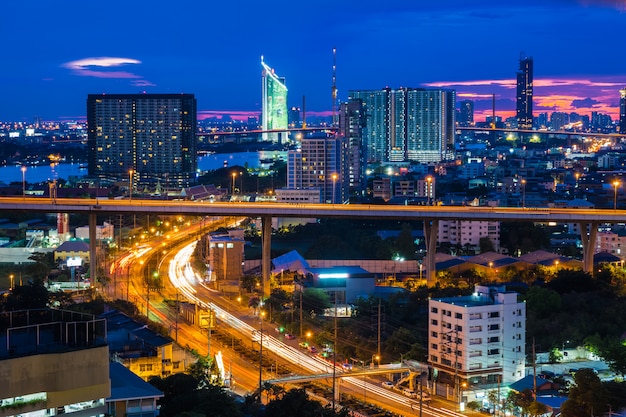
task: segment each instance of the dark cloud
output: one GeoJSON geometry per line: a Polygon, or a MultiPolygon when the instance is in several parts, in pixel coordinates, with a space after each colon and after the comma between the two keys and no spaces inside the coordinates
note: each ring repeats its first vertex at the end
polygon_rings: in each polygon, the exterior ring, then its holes
{"type": "Polygon", "coordinates": [[[602,104],[600,102],[591,98],[588,97],[584,99],[576,99],[571,102],[571,106],[575,108],[590,108],[596,105],[602,104]]]}

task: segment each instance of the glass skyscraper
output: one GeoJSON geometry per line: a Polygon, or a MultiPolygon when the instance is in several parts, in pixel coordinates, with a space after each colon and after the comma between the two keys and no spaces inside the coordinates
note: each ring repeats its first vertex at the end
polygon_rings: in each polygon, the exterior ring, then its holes
{"type": "Polygon", "coordinates": [[[87,101],[88,137],[88,172],[90,176],[113,180],[128,179],[130,174],[137,183],[155,183],[160,181],[166,185],[186,186],[194,180],[197,166],[196,135],[196,100],[193,94],[90,94],[87,101]]]}
{"type": "Polygon", "coordinates": [[[275,143],[282,143],[284,138],[288,138],[288,120],[287,97],[287,88],[285,84],[285,79],[276,75],[274,70],[264,63],[262,56],[261,60],[262,70],[262,130],[286,130],[283,132],[266,132],[262,134],[263,140],[275,143]]]}
{"type": "Polygon", "coordinates": [[[456,93],[452,90],[399,88],[395,89],[386,88],[381,90],[349,91],[349,99],[361,99],[365,107],[366,116],[365,143],[368,162],[402,162],[415,161],[425,163],[445,160],[454,158],[456,102],[456,93]]]}
{"type": "Polygon", "coordinates": [[[518,127],[518,129],[532,129],[533,125],[533,59],[530,57],[523,57],[519,63],[519,70],[517,73],[516,116],[518,127]]]}

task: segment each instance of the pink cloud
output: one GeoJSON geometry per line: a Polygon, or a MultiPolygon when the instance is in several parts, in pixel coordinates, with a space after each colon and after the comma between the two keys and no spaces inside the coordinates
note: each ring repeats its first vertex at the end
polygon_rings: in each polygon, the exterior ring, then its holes
{"type": "Polygon", "coordinates": [[[62,64],[62,67],[70,69],[74,75],[99,78],[112,79],[133,79],[132,85],[141,87],[146,86],[154,86],[156,85],[146,80],[141,76],[128,71],[122,71],[114,69],[115,68],[127,65],[136,65],[141,64],[141,61],[129,58],[111,57],[90,57],[62,64]]]}

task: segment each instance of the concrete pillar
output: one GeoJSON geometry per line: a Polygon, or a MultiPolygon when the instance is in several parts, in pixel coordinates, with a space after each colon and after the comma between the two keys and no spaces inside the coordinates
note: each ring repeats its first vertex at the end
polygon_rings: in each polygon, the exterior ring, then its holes
{"type": "Polygon", "coordinates": [[[272,217],[264,216],[262,220],[262,280],[261,284],[262,288],[262,298],[265,299],[269,297],[270,293],[270,283],[271,261],[271,243],[272,221],[272,217]]]}
{"type": "Polygon", "coordinates": [[[439,219],[426,219],[424,222],[424,233],[426,245],[426,263],[427,272],[426,276],[427,284],[430,287],[435,285],[436,281],[436,262],[435,258],[439,219]]]}
{"type": "Polygon", "coordinates": [[[98,281],[97,280],[97,251],[96,228],[97,230],[96,213],[89,213],[88,219],[89,233],[90,269],[90,279],[92,288],[96,286],[98,281]]]}
{"type": "Polygon", "coordinates": [[[593,276],[594,274],[594,256],[597,236],[598,222],[582,222],[579,223],[583,253],[583,270],[593,276]]]}

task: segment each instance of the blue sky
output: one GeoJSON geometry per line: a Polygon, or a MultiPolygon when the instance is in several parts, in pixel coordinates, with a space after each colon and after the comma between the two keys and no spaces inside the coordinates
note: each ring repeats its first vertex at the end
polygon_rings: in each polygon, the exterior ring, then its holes
{"type": "Polygon", "coordinates": [[[105,2],[66,0],[24,0],[3,2],[0,29],[0,120],[29,120],[38,115],[46,120],[84,118],[87,93],[195,93],[200,112],[260,112],[260,55],[281,76],[286,77],[290,105],[300,105],[305,94],[309,113],[331,110],[332,48],[337,47],[337,83],[340,99],[346,99],[348,90],[406,86],[411,87],[439,86],[456,89],[460,99],[477,99],[477,110],[489,108],[492,94],[496,94],[498,113],[505,115],[513,109],[515,74],[521,52],[535,58],[535,111],[599,111],[617,114],[618,90],[626,84],[626,61],[623,50],[623,31],[626,26],[626,1],[477,0],[473,2],[457,0],[318,0],[311,2],[276,0],[272,2],[240,0],[225,2],[181,0],[109,0],[105,2]]]}

